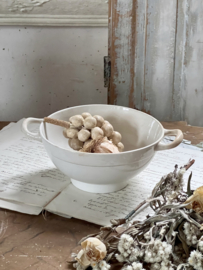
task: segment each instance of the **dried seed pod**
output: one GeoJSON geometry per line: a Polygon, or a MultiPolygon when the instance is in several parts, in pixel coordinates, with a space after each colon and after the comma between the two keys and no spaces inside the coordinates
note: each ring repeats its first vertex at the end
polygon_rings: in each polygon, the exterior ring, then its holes
{"type": "Polygon", "coordinates": [[[97,120],[97,126],[100,127],[102,126],[104,122],[104,118],[102,116],[98,115],[94,115],[93,117],[97,120]]]}
{"type": "Polygon", "coordinates": [[[88,141],[84,143],[83,148],[79,151],[83,152],[94,153],[119,153],[118,148],[118,147],[113,144],[111,140],[110,142],[107,137],[103,137],[103,138],[96,140],[88,140],[88,141]]]}
{"type": "Polygon", "coordinates": [[[114,129],[113,131],[113,126],[110,124],[106,123],[100,128],[103,130],[104,134],[104,136],[110,137],[113,133],[114,129]]]}
{"type": "Polygon", "coordinates": [[[92,151],[92,147],[93,149],[94,143],[95,141],[91,139],[88,140],[84,143],[83,148],[79,151],[82,152],[87,152],[91,153],[92,151]]]}
{"type": "Polygon", "coordinates": [[[90,135],[90,131],[85,129],[81,129],[78,133],[78,139],[83,142],[87,141],[89,139],[90,135]]]}
{"type": "Polygon", "coordinates": [[[119,132],[115,131],[114,130],[113,134],[108,138],[111,139],[114,144],[117,145],[120,141],[121,143],[122,138],[121,134],[119,132]]]}
{"type": "Polygon", "coordinates": [[[83,148],[85,148],[89,146],[92,142],[94,140],[90,139],[88,140],[84,143],[83,148]]]}
{"type": "Polygon", "coordinates": [[[85,128],[87,129],[91,129],[95,127],[96,127],[97,121],[94,117],[90,116],[86,118],[85,117],[84,124],[85,128]]]}
{"type": "Polygon", "coordinates": [[[95,153],[119,153],[118,147],[113,144],[112,142],[107,139],[103,139],[103,140],[96,144],[93,151],[95,153]]]}
{"type": "Polygon", "coordinates": [[[124,146],[123,143],[119,142],[117,145],[119,152],[122,152],[124,150],[124,146]]]}
{"type": "Polygon", "coordinates": [[[85,113],[82,113],[82,117],[85,119],[90,116],[91,116],[91,114],[87,112],[83,112],[85,113]]]}
{"type": "Polygon", "coordinates": [[[75,150],[80,150],[83,146],[83,142],[80,141],[76,138],[72,138],[74,139],[70,139],[69,142],[70,147],[75,150]]]}
{"type": "Polygon", "coordinates": [[[91,137],[92,139],[97,140],[103,137],[104,137],[104,133],[102,129],[98,127],[96,127],[92,129],[91,132],[91,137]]]}
{"type": "Polygon", "coordinates": [[[80,115],[77,115],[70,117],[69,121],[71,122],[74,127],[81,127],[83,125],[84,121],[83,117],[80,115]]]}
{"type": "Polygon", "coordinates": [[[74,128],[71,128],[66,130],[66,134],[67,138],[73,139],[71,138],[77,138],[78,136],[78,129],[74,128]]]}

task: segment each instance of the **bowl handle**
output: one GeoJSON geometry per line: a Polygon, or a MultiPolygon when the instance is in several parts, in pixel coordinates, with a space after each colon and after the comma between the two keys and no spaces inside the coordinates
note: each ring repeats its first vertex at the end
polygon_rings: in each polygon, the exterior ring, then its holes
{"type": "Polygon", "coordinates": [[[171,136],[176,136],[176,137],[172,143],[167,144],[160,142],[155,146],[155,151],[165,150],[174,148],[180,144],[182,142],[183,138],[183,134],[181,130],[177,129],[170,130],[164,129],[164,136],[168,135],[171,136]]]}
{"type": "Polygon", "coordinates": [[[40,123],[44,120],[43,119],[35,118],[28,118],[24,120],[22,124],[22,129],[23,131],[29,138],[34,139],[41,142],[42,141],[39,131],[37,133],[29,131],[28,129],[28,125],[31,123],[34,123],[39,122],[37,123],[41,122],[40,123]]]}

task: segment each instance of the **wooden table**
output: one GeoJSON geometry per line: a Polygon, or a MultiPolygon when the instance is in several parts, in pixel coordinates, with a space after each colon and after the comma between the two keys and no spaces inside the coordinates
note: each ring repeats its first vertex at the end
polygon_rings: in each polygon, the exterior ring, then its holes
{"type": "MultiPolygon", "coordinates": [[[[42,215],[36,216],[32,216],[2,209],[0,212],[0,270],[25,270],[29,269],[36,270],[72,269],[66,262],[70,255],[76,247],[79,240],[83,237],[99,230],[99,226],[83,221],[76,219],[66,219],[53,214],[47,213],[45,219],[42,215]]],[[[174,122],[168,123],[164,122],[163,126],[168,129],[178,128],[183,131],[185,139],[190,140],[194,145],[202,141],[203,141],[203,128],[189,126],[184,122],[174,122]]],[[[4,122],[5,123],[0,123],[0,129],[8,123],[4,122]]]]}

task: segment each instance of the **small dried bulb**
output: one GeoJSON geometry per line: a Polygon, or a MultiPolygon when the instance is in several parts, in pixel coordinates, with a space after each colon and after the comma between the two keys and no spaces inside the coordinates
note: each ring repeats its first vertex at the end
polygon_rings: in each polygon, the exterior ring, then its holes
{"type": "Polygon", "coordinates": [[[67,138],[73,139],[71,138],[77,138],[78,136],[78,130],[75,128],[71,128],[66,130],[66,134],[67,138]]]}
{"type": "Polygon", "coordinates": [[[104,133],[102,129],[98,127],[96,127],[92,129],[91,132],[91,137],[92,139],[97,140],[103,137],[104,137],[104,133]]]}
{"type": "Polygon", "coordinates": [[[121,143],[122,138],[121,134],[119,132],[115,131],[114,130],[113,134],[108,138],[111,139],[114,144],[117,145],[120,141],[121,143]]]}
{"type": "Polygon", "coordinates": [[[113,131],[113,126],[109,123],[110,124],[106,123],[100,128],[103,130],[104,134],[104,136],[110,137],[113,133],[114,129],[113,131]]]}
{"type": "Polygon", "coordinates": [[[81,127],[83,125],[84,121],[83,117],[80,115],[77,115],[70,117],[69,121],[71,122],[74,127],[81,127]]]}
{"type": "Polygon", "coordinates": [[[122,152],[124,150],[124,146],[123,143],[119,142],[117,145],[119,152],[122,152]]]}
{"type": "Polygon", "coordinates": [[[78,139],[83,142],[87,141],[89,139],[90,135],[90,131],[89,131],[85,129],[81,129],[78,133],[78,139]]]}
{"type": "Polygon", "coordinates": [[[63,130],[63,134],[65,138],[69,138],[67,136],[67,129],[65,127],[63,130]]]}
{"type": "Polygon", "coordinates": [[[86,118],[85,117],[84,124],[85,128],[87,129],[91,129],[95,127],[96,127],[97,121],[94,117],[90,116],[86,118]]]}
{"type": "Polygon", "coordinates": [[[97,125],[98,127],[102,127],[102,126],[104,122],[104,118],[103,117],[98,115],[94,115],[93,117],[97,120],[97,125]]]}
{"type": "Polygon", "coordinates": [[[85,119],[90,116],[91,116],[91,114],[87,112],[83,112],[85,113],[82,113],[82,117],[85,119]]]}
{"type": "Polygon", "coordinates": [[[83,142],[82,142],[75,138],[71,139],[70,138],[69,143],[70,147],[75,150],[80,150],[83,146],[83,142]]]}

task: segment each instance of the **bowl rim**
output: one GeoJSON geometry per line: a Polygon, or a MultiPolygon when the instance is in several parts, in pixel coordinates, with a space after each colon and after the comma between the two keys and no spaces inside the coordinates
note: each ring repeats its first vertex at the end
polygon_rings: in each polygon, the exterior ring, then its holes
{"type": "MultiPolygon", "coordinates": [[[[154,142],[146,146],[137,149],[121,152],[117,153],[113,153],[111,154],[119,156],[131,153],[134,153],[139,151],[144,150],[153,146],[160,142],[161,140],[164,136],[164,129],[161,123],[154,117],[148,114],[138,110],[131,108],[123,106],[118,105],[104,104],[87,104],[85,105],[81,105],[69,107],[55,112],[49,115],[48,117],[52,117],[54,114],[59,113],[63,111],[69,110],[75,108],[87,107],[91,106],[93,107],[97,106],[112,107],[118,107],[127,109],[131,111],[135,111],[139,114],[146,115],[153,120],[158,123],[162,130],[162,133],[160,137],[154,142]]],[[[43,126],[43,121],[40,125],[39,129],[41,137],[48,143],[60,149],[65,150],[74,154],[78,155],[86,155],[88,156],[93,154],[99,156],[109,156],[109,153],[93,153],[81,152],[74,150],[66,149],[59,146],[49,141],[43,134],[42,130],[43,126]]]]}

